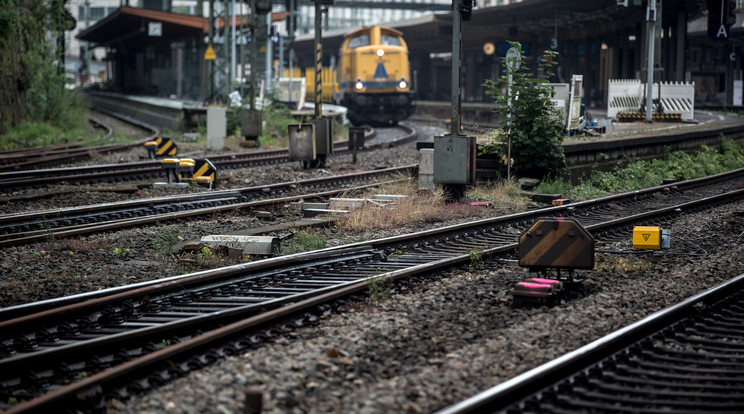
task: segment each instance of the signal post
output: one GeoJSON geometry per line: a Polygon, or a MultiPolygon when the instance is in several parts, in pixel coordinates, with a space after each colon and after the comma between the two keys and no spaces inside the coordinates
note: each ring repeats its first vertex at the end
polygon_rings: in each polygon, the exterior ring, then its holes
{"type": "Polygon", "coordinates": [[[433,179],[435,184],[441,184],[450,199],[460,199],[464,196],[465,186],[474,184],[476,167],[476,138],[460,134],[461,126],[461,57],[462,51],[461,38],[462,34],[461,25],[462,20],[470,21],[474,0],[453,0],[452,67],[452,90],[450,134],[437,137],[434,137],[434,170],[433,179]]]}

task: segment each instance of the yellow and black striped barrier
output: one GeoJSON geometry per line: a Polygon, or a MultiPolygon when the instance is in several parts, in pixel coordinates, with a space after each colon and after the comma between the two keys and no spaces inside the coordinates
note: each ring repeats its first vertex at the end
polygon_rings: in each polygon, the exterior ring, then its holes
{"type": "MultiPolygon", "coordinates": [[[[645,113],[639,112],[621,112],[617,114],[618,122],[636,122],[645,121],[646,117],[645,113]]],[[[681,113],[652,113],[652,121],[657,122],[682,122],[681,113]]]]}
{"type": "Polygon", "coordinates": [[[172,157],[177,155],[178,149],[175,141],[168,137],[158,137],[152,141],[148,141],[144,143],[145,148],[146,148],[151,159],[154,159],[158,157],[172,157]]]}

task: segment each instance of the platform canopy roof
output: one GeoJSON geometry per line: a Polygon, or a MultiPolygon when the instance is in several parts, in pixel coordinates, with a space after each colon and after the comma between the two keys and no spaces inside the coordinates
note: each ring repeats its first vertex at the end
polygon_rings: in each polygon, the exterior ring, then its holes
{"type": "MultiPolygon", "coordinates": [[[[209,19],[204,17],[159,11],[148,9],[128,7],[121,7],[92,26],[80,32],[76,38],[102,45],[110,45],[126,41],[144,44],[152,41],[153,37],[149,35],[148,28],[150,22],[161,22],[161,38],[180,38],[195,35],[207,34],[209,30],[209,19]]],[[[250,16],[244,16],[236,18],[236,25],[241,24],[246,25],[250,24],[250,16]]],[[[287,17],[287,13],[272,13],[272,21],[280,21],[287,17]]],[[[220,31],[224,26],[223,19],[216,19],[215,28],[220,31]]]]}
{"type": "MultiPolygon", "coordinates": [[[[490,39],[517,39],[520,35],[537,36],[541,38],[551,38],[556,31],[560,40],[578,39],[620,32],[637,28],[645,21],[646,0],[640,5],[634,5],[635,0],[629,0],[629,7],[618,6],[616,0],[525,0],[503,6],[474,8],[471,21],[462,22],[464,48],[478,47],[490,39]]],[[[412,19],[384,24],[402,31],[410,50],[414,51],[441,52],[451,51],[452,12],[439,12],[412,19]]],[[[668,23],[676,21],[680,10],[684,10],[689,20],[699,16],[706,10],[705,0],[663,0],[662,18],[668,23]]],[[[323,31],[323,49],[337,51],[345,34],[359,28],[352,28],[345,30],[323,31]]],[[[293,45],[296,50],[313,50],[313,33],[297,37],[293,45]]]]}

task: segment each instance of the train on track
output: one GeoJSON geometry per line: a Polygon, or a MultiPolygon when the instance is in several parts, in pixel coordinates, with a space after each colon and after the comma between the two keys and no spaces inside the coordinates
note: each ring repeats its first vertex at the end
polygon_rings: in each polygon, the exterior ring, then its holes
{"type": "Polygon", "coordinates": [[[392,28],[377,26],[369,26],[354,31],[346,35],[339,52],[338,91],[333,94],[333,99],[336,104],[348,107],[348,119],[356,125],[366,123],[376,125],[394,125],[412,115],[415,110],[414,95],[411,88],[410,65],[407,46],[401,32],[392,28]]]}

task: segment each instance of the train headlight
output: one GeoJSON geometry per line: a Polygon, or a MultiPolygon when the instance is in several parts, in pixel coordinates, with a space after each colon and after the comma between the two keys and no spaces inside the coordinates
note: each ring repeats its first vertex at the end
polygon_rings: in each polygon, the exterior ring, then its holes
{"type": "Polygon", "coordinates": [[[401,78],[398,84],[398,86],[400,89],[404,89],[408,87],[408,82],[403,78],[401,78]]]}
{"type": "Polygon", "coordinates": [[[364,88],[364,84],[362,80],[361,79],[357,79],[354,85],[355,89],[360,90],[364,88]]]}
{"type": "Polygon", "coordinates": [[[384,54],[385,53],[383,49],[378,49],[376,53],[377,53],[377,56],[382,57],[384,54]]]}

